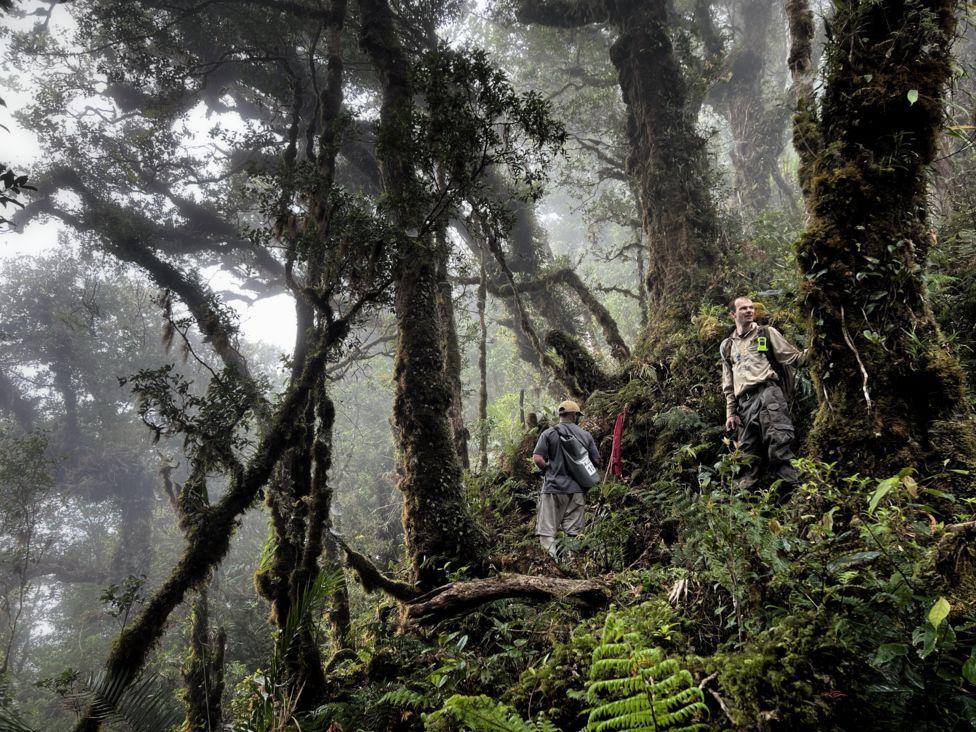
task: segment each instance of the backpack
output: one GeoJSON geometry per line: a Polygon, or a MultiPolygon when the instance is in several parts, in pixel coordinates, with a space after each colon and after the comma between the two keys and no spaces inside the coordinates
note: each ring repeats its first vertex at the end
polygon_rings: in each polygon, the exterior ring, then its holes
{"type": "MultiPolygon", "coordinates": [[[[796,394],[796,375],[793,367],[782,364],[777,360],[768,344],[768,332],[766,326],[758,326],[757,340],[771,367],[778,377],[778,381],[791,412],[796,394]],[[763,344],[767,347],[762,348],[763,344]]],[[[733,366],[731,358],[732,340],[730,336],[721,343],[720,350],[722,357],[729,366],[733,366]]]]}
{"type": "Polygon", "coordinates": [[[567,472],[570,476],[581,488],[585,490],[599,483],[599,472],[591,460],[587,449],[573,433],[561,431],[558,426],[553,427],[559,439],[559,445],[562,451],[567,472]]]}

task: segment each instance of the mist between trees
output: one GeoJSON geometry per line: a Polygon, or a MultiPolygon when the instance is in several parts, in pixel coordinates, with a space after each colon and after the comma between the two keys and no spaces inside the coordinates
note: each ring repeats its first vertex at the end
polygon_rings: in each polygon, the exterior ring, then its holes
{"type": "Polygon", "coordinates": [[[883,0],[822,4],[757,0],[502,0],[478,3],[374,0],[1,1],[7,138],[37,149],[30,164],[20,150],[0,155],[2,243],[38,250],[0,260],[0,730],[366,730],[965,729],[976,724],[975,496],[976,200],[970,7],[953,1],[883,0]],[[719,344],[734,330],[727,303],[738,295],[757,302],[757,318],[812,354],[791,403],[801,484],[741,486],[744,452],[725,432],[719,344]],[[532,450],[563,398],[578,401],[603,458],[605,478],[587,492],[586,529],[558,543],[558,564],[534,536],[539,479],[530,472],[532,450]],[[620,414],[620,476],[606,469],[620,414]]]}

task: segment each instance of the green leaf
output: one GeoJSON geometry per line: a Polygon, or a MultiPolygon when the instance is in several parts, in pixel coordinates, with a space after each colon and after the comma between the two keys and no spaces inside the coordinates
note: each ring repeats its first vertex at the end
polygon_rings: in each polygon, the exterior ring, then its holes
{"type": "Polygon", "coordinates": [[[913,644],[917,646],[923,646],[918,651],[919,658],[924,659],[934,651],[938,640],[936,629],[927,623],[916,628],[913,633],[913,644]]]}
{"type": "Polygon", "coordinates": [[[907,92],[907,98],[910,105],[914,105],[918,101],[919,93],[917,89],[912,89],[907,92]]]}
{"type": "Polygon", "coordinates": [[[962,669],[962,677],[971,684],[976,685],[976,650],[975,648],[970,656],[964,663],[962,669]]]}
{"type": "Polygon", "coordinates": [[[868,513],[872,515],[879,503],[892,489],[899,481],[899,476],[894,476],[880,481],[877,488],[870,498],[868,506],[868,513]]]}
{"type": "Polygon", "coordinates": [[[928,621],[934,628],[938,628],[941,623],[948,617],[951,607],[949,603],[944,597],[940,597],[933,605],[928,612],[928,621]]]}
{"type": "Polygon", "coordinates": [[[872,662],[876,666],[887,664],[896,658],[908,654],[908,645],[900,643],[887,643],[880,646],[872,662]]]}

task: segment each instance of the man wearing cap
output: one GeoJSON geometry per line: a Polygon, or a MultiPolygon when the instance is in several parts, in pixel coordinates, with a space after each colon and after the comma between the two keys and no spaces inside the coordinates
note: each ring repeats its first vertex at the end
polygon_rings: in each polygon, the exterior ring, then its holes
{"type": "MultiPolygon", "coordinates": [[[[556,427],[551,427],[541,433],[534,450],[533,460],[537,467],[546,474],[538,503],[536,533],[542,546],[554,559],[558,560],[559,554],[556,543],[556,537],[560,527],[568,537],[576,537],[584,527],[585,501],[585,492],[568,472],[564,455],[556,427]]],[[[590,433],[577,425],[581,413],[578,403],[568,400],[558,404],[559,430],[572,433],[586,449],[594,465],[600,465],[600,457],[595,441],[590,433]]]]}
{"type": "Polygon", "coordinates": [[[737,328],[720,346],[722,361],[722,389],[726,399],[726,431],[737,429],[737,440],[740,450],[750,457],[740,476],[740,488],[751,489],[759,481],[764,461],[778,479],[782,479],[784,489],[792,489],[799,480],[798,472],[792,464],[794,428],[778,371],[780,366],[801,367],[809,360],[810,350],[801,351],[790,344],[775,328],[768,326],[760,327],[755,322],[755,304],[747,297],[737,297],[729,305],[730,315],[737,328]]]}

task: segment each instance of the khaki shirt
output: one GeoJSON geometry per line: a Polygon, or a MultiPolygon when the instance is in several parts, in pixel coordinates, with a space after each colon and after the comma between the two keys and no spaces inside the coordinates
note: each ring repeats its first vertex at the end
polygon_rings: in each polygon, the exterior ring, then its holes
{"type": "MultiPolygon", "coordinates": [[[[752,322],[752,327],[744,336],[739,336],[737,331],[732,333],[730,355],[732,366],[722,356],[722,389],[726,399],[726,417],[732,416],[736,410],[736,398],[751,387],[768,380],[778,380],[778,376],[770,364],[766,354],[758,351],[757,338],[758,325],[752,322]]],[[[767,346],[780,364],[796,367],[804,365],[809,360],[810,348],[801,351],[793,346],[774,327],[766,326],[767,346]]]]}

